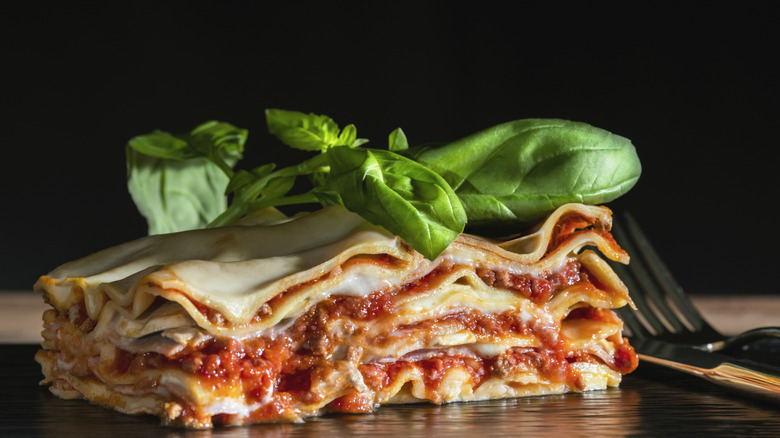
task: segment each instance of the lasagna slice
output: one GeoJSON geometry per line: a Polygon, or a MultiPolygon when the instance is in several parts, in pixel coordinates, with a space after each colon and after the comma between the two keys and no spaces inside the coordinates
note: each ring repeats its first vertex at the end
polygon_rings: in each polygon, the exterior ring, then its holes
{"type": "Polygon", "coordinates": [[[573,204],[562,206],[528,234],[501,243],[463,233],[434,262],[426,259],[398,238],[338,206],[294,217],[257,217],[229,227],[150,236],[114,247],[62,266],[39,279],[35,287],[53,308],[45,311],[42,349],[35,355],[51,391],[61,398],[80,398],[130,414],[148,413],[161,417],[163,423],[194,428],[278,421],[295,421],[329,412],[369,412],[384,404],[428,401],[441,403],[593,390],[617,386],[622,375],[635,369],[637,357],[621,334],[622,323],[611,309],[631,304],[626,288],[600,255],[625,263],[629,258],[610,236],[611,212],[606,208],[573,204]]]}

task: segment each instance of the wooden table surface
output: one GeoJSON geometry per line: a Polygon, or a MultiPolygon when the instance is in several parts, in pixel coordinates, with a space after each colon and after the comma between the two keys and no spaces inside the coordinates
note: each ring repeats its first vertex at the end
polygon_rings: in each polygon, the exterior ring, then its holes
{"type": "MultiPolygon", "coordinates": [[[[59,400],[37,384],[41,377],[40,368],[33,360],[40,329],[40,314],[45,307],[38,296],[30,292],[0,294],[0,430],[0,437],[72,436],[225,437],[371,436],[438,437],[532,436],[536,437],[623,436],[780,436],[780,405],[742,397],[698,378],[642,363],[637,371],[626,376],[620,388],[586,393],[443,405],[420,404],[384,407],[372,414],[354,415],[332,415],[309,420],[301,424],[275,424],[236,428],[222,428],[209,431],[187,431],[160,426],[157,417],[124,415],[77,400],[59,400]]],[[[760,325],[780,325],[780,295],[733,298],[694,297],[695,303],[715,326],[726,332],[733,332],[760,325]]]]}

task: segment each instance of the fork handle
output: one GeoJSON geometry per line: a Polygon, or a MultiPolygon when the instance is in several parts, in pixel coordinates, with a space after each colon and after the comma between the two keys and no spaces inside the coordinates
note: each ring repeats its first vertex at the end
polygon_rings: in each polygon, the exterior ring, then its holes
{"type": "Polygon", "coordinates": [[[721,386],[767,400],[780,403],[780,369],[764,366],[753,362],[731,359],[723,362],[712,368],[707,368],[673,360],[666,359],[652,355],[645,355],[640,353],[640,358],[647,361],[699,377],[721,386]]]}
{"type": "Polygon", "coordinates": [[[743,346],[760,339],[771,338],[780,338],[780,326],[768,326],[751,329],[723,340],[714,342],[697,347],[712,352],[722,350],[733,347],[738,347],[743,346]]]}
{"type": "Polygon", "coordinates": [[[702,377],[726,387],[747,392],[765,399],[769,399],[776,402],[780,402],[780,374],[776,371],[772,371],[760,368],[760,366],[752,363],[746,364],[740,361],[730,361],[708,370],[700,370],[703,374],[702,377]]]}

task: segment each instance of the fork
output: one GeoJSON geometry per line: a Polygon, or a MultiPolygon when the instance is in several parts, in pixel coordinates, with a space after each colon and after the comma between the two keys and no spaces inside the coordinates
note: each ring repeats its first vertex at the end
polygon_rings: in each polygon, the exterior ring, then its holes
{"type": "Polygon", "coordinates": [[[624,213],[625,229],[619,221],[614,221],[612,231],[616,241],[630,254],[631,260],[628,266],[611,264],[626,285],[637,308],[636,311],[626,307],[617,310],[629,330],[629,337],[653,338],[676,343],[689,345],[702,350],[712,352],[742,347],[760,339],[780,338],[780,327],[772,326],[755,328],[732,336],[725,336],[709,324],[699,312],[674,278],[633,217],[628,212],[624,213]]]}
{"type": "Polygon", "coordinates": [[[632,344],[642,360],[697,376],[733,390],[774,402],[780,402],[780,369],[763,363],[741,360],[720,354],[716,351],[749,344],[758,339],[780,338],[780,327],[765,327],[753,329],[734,336],[725,336],[712,327],[701,315],[675,280],[630,214],[625,213],[626,230],[617,222],[613,223],[613,234],[617,241],[632,256],[628,267],[615,263],[610,264],[629,289],[636,307],[636,311],[624,307],[618,311],[626,326],[632,344]]]}

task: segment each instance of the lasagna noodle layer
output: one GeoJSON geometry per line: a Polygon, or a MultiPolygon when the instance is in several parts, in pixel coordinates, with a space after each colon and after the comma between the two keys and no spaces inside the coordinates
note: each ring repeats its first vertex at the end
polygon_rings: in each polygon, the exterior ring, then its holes
{"type": "Polygon", "coordinates": [[[128,413],[153,413],[168,422],[193,427],[266,421],[293,421],[328,411],[366,412],[380,404],[426,400],[438,403],[598,389],[618,385],[621,375],[636,366],[636,357],[621,336],[622,323],[609,309],[631,304],[624,285],[590,246],[616,261],[627,262],[628,258],[609,236],[610,212],[605,208],[572,204],[562,207],[528,235],[500,243],[462,234],[436,261],[428,261],[398,239],[336,207],[296,218],[144,238],[66,265],[41,278],[36,286],[54,308],[45,314],[44,347],[37,356],[53,392],[64,398],[80,397],[128,413]]]}

